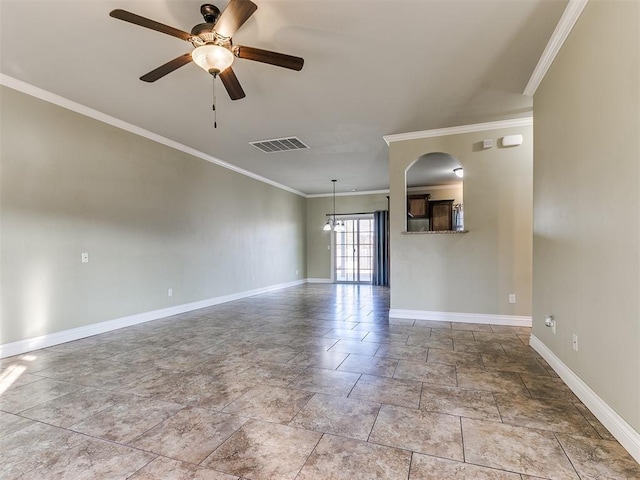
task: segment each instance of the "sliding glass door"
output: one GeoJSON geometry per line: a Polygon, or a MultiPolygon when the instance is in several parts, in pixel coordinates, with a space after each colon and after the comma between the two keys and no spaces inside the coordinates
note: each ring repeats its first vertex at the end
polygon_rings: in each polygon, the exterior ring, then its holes
{"type": "Polygon", "coordinates": [[[374,229],[373,214],[362,217],[352,218],[341,218],[345,225],[345,231],[336,233],[335,244],[335,276],[336,282],[345,283],[371,283],[373,275],[374,235],[374,229]]]}

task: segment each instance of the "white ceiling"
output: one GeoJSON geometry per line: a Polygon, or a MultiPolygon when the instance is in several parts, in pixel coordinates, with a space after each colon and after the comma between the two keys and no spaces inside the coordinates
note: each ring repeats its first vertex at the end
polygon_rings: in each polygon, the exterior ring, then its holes
{"type": "MultiPolygon", "coordinates": [[[[356,188],[361,191],[388,189],[388,154],[383,135],[529,116],[532,109],[532,99],[521,94],[568,1],[562,0],[253,0],[259,8],[234,37],[234,43],[268,49],[303,57],[306,64],[301,73],[237,58],[233,67],[248,97],[231,102],[221,84],[217,84],[218,129],[213,128],[211,76],[191,63],[152,84],[138,80],[139,76],[193,48],[185,41],[111,18],[109,12],[118,7],[186,31],[203,21],[198,9],[203,1],[134,0],[130,1],[88,0],[0,0],[0,68],[2,73],[163,136],[308,195],[329,192],[332,178],[338,179],[339,192],[356,188]],[[295,135],[310,146],[309,150],[264,154],[247,142],[295,135]]],[[[223,10],[227,0],[212,2],[223,10]]]]}

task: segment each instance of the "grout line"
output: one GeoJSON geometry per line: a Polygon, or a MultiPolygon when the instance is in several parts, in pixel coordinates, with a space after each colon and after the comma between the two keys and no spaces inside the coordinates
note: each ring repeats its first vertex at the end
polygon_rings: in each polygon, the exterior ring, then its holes
{"type": "Polygon", "coordinates": [[[462,447],[463,463],[466,463],[466,457],[464,439],[464,433],[462,421],[462,417],[459,417],[460,427],[461,439],[462,447]]]}
{"type": "Polygon", "coordinates": [[[557,432],[552,432],[558,444],[562,450],[565,456],[571,465],[575,472],[578,478],[582,478],[580,474],[578,472],[573,462],[567,453],[564,447],[561,442],[557,436],[557,432]]]}

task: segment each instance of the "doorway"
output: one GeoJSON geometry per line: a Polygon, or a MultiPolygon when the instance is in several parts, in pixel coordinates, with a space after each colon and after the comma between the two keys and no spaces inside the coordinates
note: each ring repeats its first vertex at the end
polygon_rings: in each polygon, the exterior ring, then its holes
{"type": "Polygon", "coordinates": [[[339,283],[362,283],[371,284],[373,276],[374,234],[374,222],[373,215],[341,218],[345,227],[344,231],[336,232],[335,243],[335,280],[339,283]]]}

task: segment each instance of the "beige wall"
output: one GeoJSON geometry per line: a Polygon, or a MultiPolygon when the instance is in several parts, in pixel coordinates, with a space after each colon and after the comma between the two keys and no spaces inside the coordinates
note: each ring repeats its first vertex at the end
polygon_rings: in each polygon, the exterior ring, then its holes
{"type": "MultiPolygon", "coordinates": [[[[307,273],[309,279],[322,279],[327,280],[332,278],[331,265],[332,253],[330,249],[332,232],[323,232],[323,227],[327,219],[326,213],[333,213],[333,197],[314,197],[307,199],[307,273]]],[[[340,214],[349,213],[362,213],[388,209],[387,194],[364,194],[360,195],[336,196],[336,213],[340,214]]]]}
{"type": "Polygon", "coordinates": [[[497,130],[395,142],[390,144],[391,238],[391,304],[393,309],[527,316],[531,315],[532,161],[532,127],[520,127],[497,130]],[[443,152],[453,155],[463,164],[465,174],[464,185],[465,234],[404,234],[406,209],[405,192],[405,171],[417,158],[432,152],[443,152]],[[477,146],[484,139],[493,138],[496,144],[498,139],[509,134],[524,134],[524,144],[518,147],[482,149],[477,146]],[[509,293],[517,294],[517,304],[508,304],[509,293]]]}
{"type": "Polygon", "coordinates": [[[11,342],[133,314],[306,278],[305,199],[162,145],[1,86],[1,225],[1,295],[0,344],[11,342]],[[81,264],[81,252],[89,252],[89,263],[81,264]],[[167,297],[167,288],[173,288],[173,297],[167,297]]]}
{"type": "Polygon", "coordinates": [[[536,93],[534,98],[535,130],[534,203],[534,334],[636,430],[640,431],[640,289],[640,134],[640,2],[590,1],[536,93]],[[556,335],[543,325],[546,313],[554,315],[557,322],[556,335]],[[579,351],[572,351],[572,336],[578,334],[579,351]]]}

